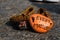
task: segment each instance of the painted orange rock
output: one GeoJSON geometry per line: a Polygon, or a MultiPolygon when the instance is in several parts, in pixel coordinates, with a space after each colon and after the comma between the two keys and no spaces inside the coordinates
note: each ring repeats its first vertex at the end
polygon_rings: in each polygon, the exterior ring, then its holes
{"type": "Polygon", "coordinates": [[[31,16],[30,14],[29,20],[30,24],[34,31],[35,30],[37,32],[44,33],[51,29],[53,25],[53,21],[51,19],[40,14],[32,14],[31,16]]]}

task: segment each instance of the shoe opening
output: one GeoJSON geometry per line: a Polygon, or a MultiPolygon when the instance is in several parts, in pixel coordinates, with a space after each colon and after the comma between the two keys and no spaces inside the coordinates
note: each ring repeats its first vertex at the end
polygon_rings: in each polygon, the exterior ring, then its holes
{"type": "Polygon", "coordinates": [[[44,13],[45,10],[42,8],[41,8],[37,11],[41,14],[44,13]]]}
{"type": "Polygon", "coordinates": [[[33,11],[33,10],[32,6],[31,9],[30,7],[27,13],[27,14],[31,14],[29,13],[33,11]]]}

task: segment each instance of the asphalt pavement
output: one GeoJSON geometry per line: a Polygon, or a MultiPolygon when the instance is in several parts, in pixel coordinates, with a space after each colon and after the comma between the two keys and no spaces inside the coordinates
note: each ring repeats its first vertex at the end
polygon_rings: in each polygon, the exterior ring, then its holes
{"type": "Polygon", "coordinates": [[[32,2],[29,0],[0,0],[0,40],[60,40],[60,1],[59,3],[55,3],[41,2],[32,2]],[[20,12],[21,12],[26,8],[29,6],[33,6],[35,9],[35,11],[36,13],[39,8],[43,8],[47,9],[47,10],[51,16],[52,19],[54,23],[54,25],[51,30],[46,33],[38,33],[27,30],[20,30],[14,29],[15,27],[10,26],[9,22],[8,24],[9,19],[11,16],[12,15],[16,14],[20,14],[20,12]]]}

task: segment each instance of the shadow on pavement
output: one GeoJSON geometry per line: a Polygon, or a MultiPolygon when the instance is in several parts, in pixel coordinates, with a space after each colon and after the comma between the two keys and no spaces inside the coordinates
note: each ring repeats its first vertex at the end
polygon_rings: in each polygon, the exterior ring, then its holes
{"type": "Polygon", "coordinates": [[[18,23],[14,23],[14,22],[9,21],[5,24],[12,27],[13,29],[18,30],[19,30],[18,23]]]}
{"type": "Polygon", "coordinates": [[[23,30],[27,30],[31,32],[35,32],[31,27],[29,23],[27,21],[27,28],[20,28],[18,27],[19,23],[15,22],[16,23],[9,21],[6,23],[6,25],[11,26],[14,30],[18,30],[22,31],[23,30]]]}

